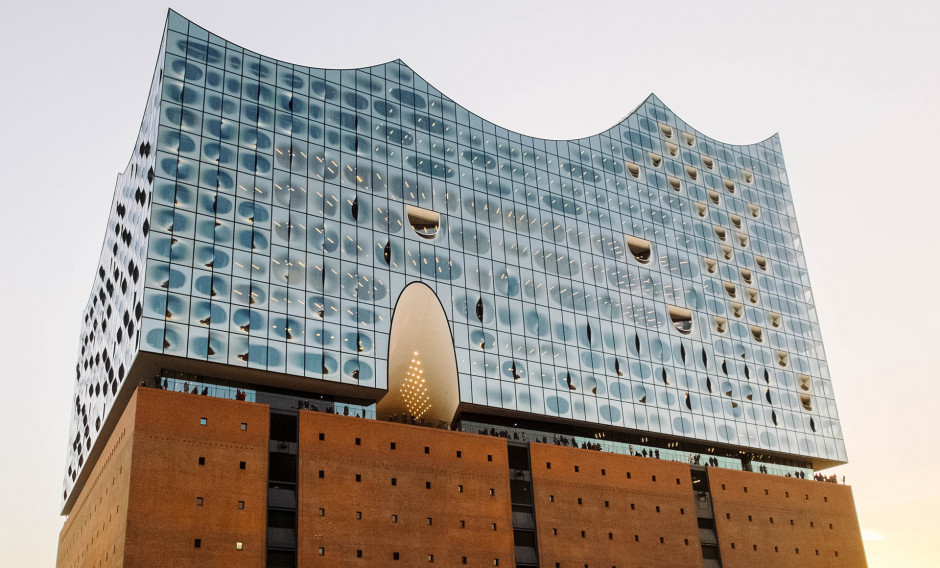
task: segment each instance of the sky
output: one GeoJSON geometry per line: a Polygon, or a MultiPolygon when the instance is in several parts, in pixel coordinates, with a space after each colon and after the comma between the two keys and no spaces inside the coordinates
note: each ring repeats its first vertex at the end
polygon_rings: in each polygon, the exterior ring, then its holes
{"type": "Polygon", "coordinates": [[[831,470],[852,485],[870,567],[935,567],[940,554],[940,417],[938,262],[940,240],[937,142],[940,137],[940,2],[707,2],[507,2],[316,2],[179,1],[171,3],[108,2],[5,2],[0,29],[0,181],[8,240],[0,285],[6,324],[1,326],[0,355],[5,363],[0,386],[0,565],[53,566],[62,518],[59,513],[81,313],[91,289],[116,178],[133,151],[168,6],[220,36],[264,55],[315,67],[354,68],[401,58],[435,87],[470,110],[508,129],[537,137],[570,138],[593,135],[617,123],[652,92],[700,132],[729,143],[746,144],[780,133],[850,463],[831,470]]]}

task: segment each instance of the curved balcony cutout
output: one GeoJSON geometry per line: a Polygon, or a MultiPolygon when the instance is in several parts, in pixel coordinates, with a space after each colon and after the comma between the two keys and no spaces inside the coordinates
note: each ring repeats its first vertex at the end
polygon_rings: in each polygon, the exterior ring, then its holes
{"type": "Polygon", "coordinates": [[[713,228],[717,237],[722,241],[726,241],[727,236],[726,234],[726,230],[722,227],[718,225],[714,225],[713,228]]]}
{"type": "Polygon", "coordinates": [[[753,172],[749,170],[743,169],[742,174],[746,182],[746,183],[751,184],[753,181],[753,172]]]}
{"type": "Polygon", "coordinates": [[[692,312],[687,309],[670,305],[668,308],[669,315],[675,328],[681,333],[687,335],[691,333],[693,327],[692,312]]]}
{"type": "Polygon", "coordinates": [[[733,181],[727,179],[723,179],[723,183],[728,192],[734,194],[735,192],[735,185],[733,181]]]}
{"type": "Polygon", "coordinates": [[[725,260],[729,260],[729,261],[733,259],[734,253],[732,247],[725,245],[721,245],[721,249],[725,260]]]}
{"type": "Polygon", "coordinates": [[[811,416],[809,422],[811,430],[815,433],[817,431],[814,419],[811,416]]]}
{"type": "Polygon", "coordinates": [[[708,189],[707,194],[710,199],[715,205],[719,205],[720,203],[720,194],[717,192],[713,190],[709,190],[708,189]]]}
{"type": "Polygon", "coordinates": [[[639,178],[640,172],[640,167],[636,164],[630,162],[626,162],[626,167],[630,174],[635,178],[639,178]]]}
{"type": "Polygon", "coordinates": [[[695,204],[699,217],[706,218],[708,213],[707,205],[703,203],[699,202],[695,202],[695,204]]]}
{"type": "Polygon", "coordinates": [[[714,160],[710,157],[706,155],[702,155],[701,157],[702,161],[707,168],[709,169],[713,169],[714,167],[714,160]]]}
{"type": "Polygon", "coordinates": [[[695,138],[694,134],[683,132],[683,138],[688,146],[693,146],[695,143],[695,138]]]}
{"type": "Polygon", "coordinates": [[[453,420],[459,401],[457,361],[447,315],[433,290],[423,283],[412,283],[403,290],[398,299],[393,313],[388,348],[388,391],[376,404],[377,419],[384,419],[405,414],[428,421],[449,423],[453,420]]]}
{"type": "Polygon", "coordinates": [[[782,322],[781,318],[781,314],[772,312],[769,315],[770,322],[772,327],[779,328],[782,322]]]}
{"type": "Polygon", "coordinates": [[[358,197],[356,197],[351,204],[350,212],[353,219],[357,221],[359,220],[359,206],[358,197]]]}
{"type": "Polygon", "coordinates": [[[759,218],[760,216],[760,209],[758,205],[752,204],[749,203],[748,206],[750,213],[753,218],[759,218]]]}
{"type": "Polygon", "coordinates": [[[703,261],[705,268],[708,273],[713,274],[717,272],[718,261],[708,258],[704,258],[703,261]]]}
{"type": "Polygon", "coordinates": [[[421,237],[425,239],[432,240],[436,238],[440,227],[440,214],[436,212],[410,205],[406,205],[406,211],[409,222],[415,232],[421,237]]]}
{"type": "Polygon", "coordinates": [[[755,341],[759,342],[763,342],[763,333],[761,328],[757,326],[750,326],[750,330],[751,334],[755,341]]]}
{"type": "Polygon", "coordinates": [[[752,288],[747,288],[747,292],[748,298],[751,303],[756,304],[759,302],[759,290],[752,288]]]}
{"type": "Polygon", "coordinates": [[[478,301],[475,307],[475,312],[478,319],[481,323],[484,322],[484,305],[481,297],[478,301]]]}
{"type": "Polygon", "coordinates": [[[681,189],[681,184],[680,180],[674,177],[670,176],[667,177],[669,183],[673,190],[678,191],[682,190],[681,189]]]}
{"type": "Polygon", "coordinates": [[[650,241],[627,235],[626,237],[626,243],[629,250],[636,260],[642,264],[648,264],[652,254],[650,241]]]}
{"type": "Polygon", "coordinates": [[[391,249],[391,244],[389,240],[385,246],[383,250],[383,257],[386,264],[390,266],[390,261],[392,252],[391,249]]]}
{"type": "Polygon", "coordinates": [[[690,179],[694,181],[697,180],[698,174],[696,169],[690,166],[685,166],[685,170],[686,174],[690,179]]]}
{"type": "Polygon", "coordinates": [[[623,377],[624,375],[621,366],[619,362],[619,359],[615,359],[615,363],[614,367],[616,374],[617,372],[618,377],[623,377]]]}
{"type": "Polygon", "coordinates": [[[729,218],[732,224],[735,228],[740,229],[742,228],[742,218],[738,215],[734,214],[730,214],[729,218]]]}
{"type": "Polygon", "coordinates": [[[731,312],[734,317],[739,319],[744,316],[744,308],[743,304],[736,302],[731,302],[731,312]]]}
{"type": "Polygon", "coordinates": [[[723,286],[725,290],[729,297],[734,298],[736,297],[736,287],[733,283],[727,282],[723,282],[723,286]]]}
{"type": "Polygon", "coordinates": [[[745,283],[750,284],[752,283],[752,274],[750,270],[742,268],[741,270],[740,268],[740,274],[742,279],[745,283]]]}
{"type": "Polygon", "coordinates": [[[767,262],[765,258],[761,256],[755,256],[755,262],[760,269],[766,271],[767,269],[767,262]]]}
{"type": "Polygon", "coordinates": [[[660,123],[659,126],[661,131],[666,138],[670,138],[670,140],[673,136],[673,130],[670,126],[663,124],[660,123]]]}
{"type": "Polygon", "coordinates": [[[812,378],[808,375],[804,374],[797,375],[797,383],[800,389],[806,392],[810,392],[812,389],[812,378]]]}
{"type": "Polygon", "coordinates": [[[666,142],[666,145],[669,152],[670,156],[677,156],[679,152],[679,146],[671,142],[666,142]]]}
{"type": "Polygon", "coordinates": [[[653,166],[658,168],[661,164],[662,160],[662,156],[658,154],[649,151],[649,155],[651,162],[653,166]]]}
{"type": "Polygon", "coordinates": [[[807,394],[800,394],[800,402],[803,408],[808,411],[813,411],[812,401],[812,397],[807,394]]]}
{"type": "Polygon", "coordinates": [[[773,409],[771,413],[771,418],[773,423],[775,426],[779,426],[778,419],[775,411],[773,409]]]}
{"type": "Polygon", "coordinates": [[[785,352],[780,350],[776,350],[776,360],[778,365],[782,367],[787,367],[789,363],[789,355],[785,352]]]}
{"type": "Polygon", "coordinates": [[[727,329],[727,319],[723,317],[718,316],[714,316],[713,320],[715,325],[715,331],[718,333],[725,333],[727,329]]]}
{"type": "Polygon", "coordinates": [[[747,235],[743,233],[737,233],[736,236],[739,244],[742,248],[746,248],[749,244],[749,240],[747,235]]]}

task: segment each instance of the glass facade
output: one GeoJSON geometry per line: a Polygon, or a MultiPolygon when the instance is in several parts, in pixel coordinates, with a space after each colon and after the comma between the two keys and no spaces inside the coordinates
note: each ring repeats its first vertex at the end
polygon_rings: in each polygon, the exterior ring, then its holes
{"type": "Polygon", "coordinates": [[[690,127],[653,95],[620,123],[597,135],[575,140],[543,140],[505,130],[460,107],[398,60],[368,68],[337,70],[303,67],[265,57],[218,38],[171,11],[140,139],[129,169],[120,176],[98,279],[86,314],[66,492],[75,478],[138,350],[379,389],[387,388],[389,332],[396,300],[406,285],[419,280],[432,288],[448,314],[458,365],[460,401],[476,405],[838,462],[847,459],[778,137],[742,147],[714,141],[690,127]]]}

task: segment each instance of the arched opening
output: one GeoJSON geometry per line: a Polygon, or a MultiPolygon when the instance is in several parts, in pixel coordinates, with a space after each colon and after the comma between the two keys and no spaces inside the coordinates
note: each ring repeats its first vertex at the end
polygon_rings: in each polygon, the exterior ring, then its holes
{"type": "Polygon", "coordinates": [[[416,233],[421,237],[425,239],[434,239],[437,235],[440,225],[440,214],[436,212],[410,205],[407,205],[407,214],[409,222],[416,233]]]}
{"type": "Polygon", "coordinates": [[[801,404],[804,409],[808,411],[812,411],[812,397],[808,394],[802,394],[799,396],[801,404]]]}
{"type": "Polygon", "coordinates": [[[625,237],[628,249],[638,262],[645,264],[649,263],[651,256],[651,245],[650,241],[628,235],[625,237]]]}
{"type": "Polygon", "coordinates": [[[753,337],[757,342],[763,342],[763,333],[761,328],[757,326],[750,326],[750,330],[753,337]]]}
{"type": "Polygon", "coordinates": [[[446,314],[434,291],[425,284],[416,282],[408,285],[399,296],[393,316],[389,341],[388,374],[388,391],[376,406],[378,418],[409,417],[429,423],[441,422],[452,423],[459,401],[457,364],[453,340],[446,314]]]}
{"type": "Polygon", "coordinates": [[[773,312],[772,311],[769,315],[770,322],[772,326],[776,328],[780,327],[781,323],[781,314],[773,312]]]}
{"type": "Polygon", "coordinates": [[[718,316],[714,316],[715,329],[717,333],[725,333],[727,326],[727,319],[723,317],[718,316]]]}
{"type": "Polygon", "coordinates": [[[798,381],[798,385],[801,390],[808,392],[812,389],[812,380],[810,376],[805,374],[799,374],[797,377],[798,381]]]}
{"type": "Polygon", "coordinates": [[[736,297],[736,287],[733,283],[729,282],[724,282],[723,285],[725,290],[729,297],[734,298],[736,297]]]}
{"type": "Polygon", "coordinates": [[[693,323],[691,310],[671,305],[668,308],[669,315],[675,328],[682,334],[691,334],[693,323]]]}

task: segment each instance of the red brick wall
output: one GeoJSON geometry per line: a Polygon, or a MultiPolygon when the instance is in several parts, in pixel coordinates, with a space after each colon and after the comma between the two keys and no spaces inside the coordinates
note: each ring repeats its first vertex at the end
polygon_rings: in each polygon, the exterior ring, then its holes
{"type": "Polygon", "coordinates": [[[633,566],[701,567],[703,562],[689,467],[680,463],[535,443],[530,445],[540,562],[541,566],[551,568],[559,564],[563,568],[590,566],[623,568],[633,566]]]}
{"type": "Polygon", "coordinates": [[[725,568],[750,567],[758,563],[763,567],[867,567],[851,488],[842,485],[730,470],[709,468],[709,479],[713,500],[722,561],[725,568]]]}
{"type": "Polygon", "coordinates": [[[338,566],[402,567],[422,565],[461,566],[463,556],[469,566],[486,567],[499,560],[499,566],[514,567],[507,444],[504,439],[305,411],[300,413],[299,468],[299,522],[300,534],[298,566],[338,566]]]}
{"type": "Polygon", "coordinates": [[[151,389],[138,389],[127,528],[126,566],[179,568],[185,566],[264,567],[265,540],[269,413],[266,405],[151,389]],[[201,549],[193,547],[196,538],[201,539],[201,549]],[[236,550],[236,542],[243,542],[243,550],[236,550]],[[205,465],[198,465],[199,457],[205,457],[205,465]],[[244,501],[244,508],[239,510],[238,501],[244,501]],[[199,422],[206,417],[206,426],[199,422]],[[246,469],[239,469],[243,460],[246,469]],[[196,505],[201,496],[202,506],[196,505]]]}

